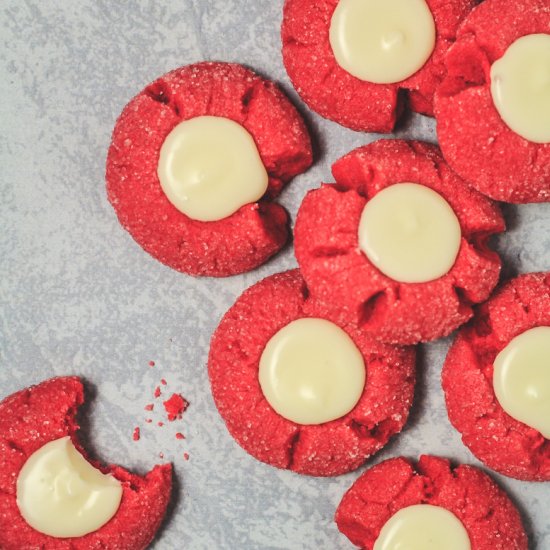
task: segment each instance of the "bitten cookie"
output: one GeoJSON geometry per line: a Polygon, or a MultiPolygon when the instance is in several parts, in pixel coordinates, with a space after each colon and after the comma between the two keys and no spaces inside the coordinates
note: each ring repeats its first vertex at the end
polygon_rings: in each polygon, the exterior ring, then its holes
{"type": "Polygon", "coordinates": [[[444,156],[452,168],[481,192],[497,200],[515,203],[550,202],[550,92],[548,67],[550,63],[550,5],[547,0],[486,0],[474,9],[459,29],[456,42],[450,49],[446,57],[447,75],[436,93],[435,106],[438,139],[444,156]]]}
{"type": "Polygon", "coordinates": [[[394,548],[434,548],[484,550],[527,550],[528,542],[518,511],[505,493],[484,473],[477,468],[466,465],[451,468],[449,461],[438,457],[425,455],[420,457],[416,466],[406,458],[395,458],[384,461],[363,473],[346,493],[337,509],[335,519],[339,530],[349,538],[351,542],[363,549],[394,548]],[[418,546],[410,546],[412,540],[418,546]]]}
{"type": "Polygon", "coordinates": [[[524,274],[508,282],[498,289],[492,298],[479,308],[473,321],[462,330],[448,353],[442,373],[442,381],[450,421],[462,435],[462,440],[477,457],[491,468],[505,475],[524,480],[550,481],[550,406],[548,402],[550,351],[550,273],[524,274]]]}
{"type": "Polygon", "coordinates": [[[122,550],[144,550],[152,540],[163,519],[170,496],[172,470],[169,464],[157,466],[144,477],[134,475],[118,466],[103,466],[86,458],[86,453],[75,436],[78,429],[75,417],[77,409],[84,401],[82,384],[76,376],[51,379],[11,395],[0,402],[0,542],[2,550],[16,550],[35,548],[46,550],[84,550],[104,548],[116,548],[122,550]],[[84,536],[74,536],[75,529],[89,531],[84,536]],[[60,535],[50,535],[46,532],[58,531],[60,535]],[[104,516],[108,508],[112,510],[112,514],[104,516]],[[58,499],[50,499],[54,491],[58,499]],[[93,489],[93,496],[87,495],[93,489]]]}
{"type": "Polygon", "coordinates": [[[149,85],[125,107],[115,126],[107,160],[106,180],[108,197],[122,225],[143,249],[167,266],[189,274],[221,277],[248,271],[263,263],[283,246],[288,236],[287,215],[283,208],[270,201],[291,178],[305,170],[312,162],[311,144],[307,130],[298,112],[275,84],[236,64],[204,62],[174,70],[149,85]]]}
{"type": "Polygon", "coordinates": [[[411,108],[415,111],[432,116],[434,90],[444,76],[443,56],[454,40],[458,26],[475,4],[475,0],[456,0],[443,2],[439,0],[386,0],[382,2],[359,0],[286,0],[283,11],[282,36],[282,50],[285,67],[296,90],[309,107],[324,117],[355,130],[369,132],[391,132],[404,106],[403,90],[407,92],[411,108]]]}
{"type": "Polygon", "coordinates": [[[313,476],[335,476],[357,468],[371,455],[380,449],[405,424],[413,397],[415,376],[415,349],[388,346],[377,342],[350,326],[342,325],[309,297],[303,279],[297,269],[268,277],[245,291],[225,315],[213,336],[209,356],[209,374],[215,403],[231,434],[240,446],[257,459],[277,467],[313,476]]]}
{"type": "Polygon", "coordinates": [[[425,143],[394,140],[381,140],[355,150],[337,161],[331,169],[337,184],[323,186],[308,193],[299,209],[295,229],[295,252],[302,274],[313,297],[334,307],[336,314],[387,343],[412,344],[445,336],[472,317],[472,305],[486,299],[498,281],[501,259],[486,245],[490,236],[504,230],[504,223],[499,207],[468,186],[448,168],[437,147],[425,143]]]}

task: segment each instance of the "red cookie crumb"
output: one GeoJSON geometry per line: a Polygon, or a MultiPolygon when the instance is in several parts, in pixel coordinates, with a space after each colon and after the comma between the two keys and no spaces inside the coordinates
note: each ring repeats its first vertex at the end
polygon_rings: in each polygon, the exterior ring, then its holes
{"type": "Polygon", "coordinates": [[[339,123],[354,130],[370,132],[391,132],[404,107],[402,91],[407,91],[411,108],[415,111],[433,116],[433,97],[435,89],[444,76],[444,55],[454,41],[457,28],[476,3],[476,0],[426,0],[434,18],[437,32],[435,48],[431,56],[422,68],[404,81],[392,84],[376,84],[358,79],[339,66],[334,56],[329,39],[329,31],[332,17],[339,0],[286,0],[283,11],[282,36],[282,50],[285,67],[296,90],[309,107],[324,117],[339,123]]]}
{"type": "Polygon", "coordinates": [[[334,476],[356,469],[370,456],[384,446],[390,437],[401,430],[406,421],[413,397],[415,376],[415,349],[383,345],[350,325],[344,325],[320,304],[309,298],[304,282],[298,269],[270,276],[246,290],[224,316],[212,338],[209,356],[208,369],[214,401],[231,434],[240,446],[257,459],[277,467],[313,476],[334,476]],[[264,348],[271,337],[290,322],[303,317],[323,318],[336,323],[352,338],[365,359],[367,374],[364,392],[354,409],[340,419],[318,425],[300,425],[282,417],[273,410],[264,397],[258,381],[259,361],[264,348]]]}
{"type": "Polygon", "coordinates": [[[133,432],[133,440],[135,441],[139,441],[140,439],[140,428],[138,427],[136,427],[133,432]]]}
{"type": "Polygon", "coordinates": [[[16,503],[16,484],[18,473],[31,454],[50,441],[69,436],[79,451],[86,457],[86,453],[77,438],[76,410],[84,401],[83,386],[77,377],[63,377],[51,379],[11,395],[0,402],[0,454],[2,461],[0,472],[0,549],[5,550],[16,550],[35,548],[46,550],[88,550],[92,548],[116,548],[120,550],[142,550],[148,546],[161,524],[170,497],[172,473],[170,464],[157,466],[144,477],[135,475],[115,465],[103,466],[93,461],[89,461],[104,472],[110,473],[122,483],[123,494],[120,506],[114,517],[100,529],[81,537],[60,539],[43,534],[30,527],[22,517],[16,503]]]}
{"type": "Polygon", "coordinates": [[[281,206],[270,202],[287,182],[310,166],[312,160],[311,143],[305,124],[296,109],[274,83],[237,64],[204,62],[180,68],[161,77],[138,94],[125,108],[117,121],[108,155],[106,175],[108,197],[116,212],[121,224],[144,250],[163,263],[177,270],[194,275],[222,277],[248,271],[263,263],[283,246],[288,237],[287,214],[281,206]],[[245,205],[232,215],[216,222],[203,222],[190,219],[171,204],[162,190],[156,171],[160,149],[167,135],[181,121],[204,115],[226,117],[242,125],[253,137],[269,176],[269,186],[265,196],[258,203],[245,205]]]}
{"type": "Polygon", "coordinates": [[[447,75],[436,94],[435,105],[438,138],[443,154],[451,167],[481,192],[497,200],[515,203],[540,202],[550,202],[550,143],[542,144],[529,141],[517,134],[506,125],[500,116],[492,100],[490,71],[492,63],[502,57],[509,46],[523,35],[550,32],[550,5],[548,0],[486,0],[474,9],[459,29],[455,45],[450,49],[446,58],[447,75]]]}
{"type": "Polygon", "coordinates": [[[498,281],[501,263],[497,254],[489,249],[487,244],[491,235],[504,230],[504,221],[497,205],[471,188],[448,168],[436,146],[415,141],[381,140],[353,151],[336,162],[331,169],[337,184],[324,186],[307,194],[298,212],[295,229],[295,253],[303,276],[313,297],[334,307],[335,313],[385,342],[400,344],[413,344],[445,336],[472,317],[472,305],[486,299],[498,281]],[[454,210],[462,229],[462,241],[455,264],[447,274],[433,281],[413,284],[396,282],[379,271],[359,248],[358,237],[359,222],[365,204],[382,189],[399,182],[411,182],[425,185],[443,196],[454,210]]]}
{"type": "Polygon", "coordinates": [[[508,415],[501,406],[495,395],[493,385],[493,364],[497,355],[515,336],[537,326],[550,326],[550,272],[523,275],[506,283],[497,290],[490,300],[479,308],[473,321],[462,330],[448,353],[442,373],[442,382],[450,421],[462,435],[462,441],[478,459],[502,474],[522,480],[541,481],[550,481],[550,441],[536,430],[508,415]]]}
{"type": "Polygon", "coordinates": [[[164,407],[166,412],[168,416],[168,421],[173,421],[182,417],[183,413],[187,408],[190,404],[179,394],[174,393],[168,400],[163,402],[164,407]]]}
{"type": "Polygon", "coordinates": [[[490,477],[475,467],[462,465],[452,469],[448,460],[433,456],[423,455],[415,467],[411,461],[401,457],[387,460],[365,471],[345,494],[336,512],[335,520],[340,531],[356,545],[363,549],[371,550],[385,523],[400,509],[417,504],[426,504],[443,507],[451,512],[462,522],[469,536],[472,550],[527,550],[528,542],[519,512],[504,491],[495,484],[490,477]]]}

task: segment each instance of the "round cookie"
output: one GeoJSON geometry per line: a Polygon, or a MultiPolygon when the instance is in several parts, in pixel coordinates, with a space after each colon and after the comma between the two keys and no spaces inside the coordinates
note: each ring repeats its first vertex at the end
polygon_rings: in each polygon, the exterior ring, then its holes
{"type": "Polygon", "coordinates": [[[40,384],[18,392],[0,401],[0,454],[2,465],[0,472],[0,547],[4,550],[20,550],[24,548],[40,548],[44,550],[88,550],[94,548],[116,548],[122,550],[136,550],[145,549],[153,539],[163,519],[170,496],[172,481],[172,470],[169,464],[157,466],[143,477],[132,474],[118,466],[101,466],[96,462],[90,461],[92,465],[105,473],[109,473],[122,484],[122,499],[115,515],[99,529],[84,536],[69,538],[57,538],[42,533],[34,529],[23,519],[16,501],[16,485],[18,474],[30,455],[49,442],[68,436],[84,458],[86,454],[76,437],[78,427],[75,417],[77,408],[84,402],[82,382],[76,377],[62,377],[48,380],[40,384]]]}
{"type": "Polygon", "coordinates": [[[415,349],[388,346],[377,342],[350,326],[342,325],[309,297],[305,284],[298,269],[270,276],[246,290],[225,315],[212,338],[208,365],[212,391],[216,405],[230,432],[240,446],[257,459],[277,467],[313,476],[335,476],[357,468],[371,455],[382,447],[392,435],[400,431],[406,421],[413,397],[415,376],[415,349]],[[259,362],[267,343],[278,331],[292,322],[304,318],[322,318],[338,324],[354,342],[364,359],[366,366],[366,384],[356,406],[341,418],[317,425],[305,425],[290,421],[275,412],[264,396],[259,381],[259,362]]]}
{"type": "Polygon", "coordinates": [[[447,74],[436,94],[435,101],[435,111],[439,144],[447,161],[452,168],[481,192],[497,200],[515,203],[550,202],[550,143],[537,143],[520,136],[505,123],[495,106],[491,91],[491,67],[495,61],[501,59],[509,47],[519,38],[531,34],[550,33],[550,6],[547,0],[486,0],[473,10],[458,30],[456,42],[450,49],[446,57],[447,74]]]}
{"type": "Polygon", "coordinates": [[[398,511],[414,505],[423,504],[441,507],[449,511],[462,523],[470,540],[471,550],[528,550],[528,540],[521,521],[520,514],[506,494],[485,473],[474,467],[464,464],[452,469],[448,460],[434,456],[422,455],[416,466],[412,462],[402,457],[389,459],[365,471],[345,494],[337,509],[335,519],[339,530],[360,548],[371,550],[385,523],[398,511]]]}
{"type": "Polygon", "coordinates": [[[450,421],[462,435],[462,440],[475,456],[493,469],[505,475],[523,480],[550,481],[550,442],[538,430],[527,425],[506,413],[496,396],[493,383],[494,363],[497,356],[515,337],[535,327],[550,326],[550,273],[536,273],[523,275],[508,282],[498,289],[489,301],[480,306],[473,321],[462,329],[448,353],[442,373],[442,381],[450,421]]]}
{"type": "Polygon", "coordinates": [[[359,325],[361,329],[388,343],[412,344],[445,336],[469,319],[472,314],[472,304],[484,301],[497,283],[500,270],[500,260],[497,254],[489,249],[487,243],[491,235],[504,230],[504,222],[498,207],[491,201],[469,187],[449,169],[435,146],[420,142],[395,140],[380,140],[353,151],[336,162],[331,169],[337,184],[324,186],[307,194],[298,212],[295,229],[295,252],[301,271],[311,293],[316,299],[333,306],[337,315],[359,325]],[[399,182],[413,182],[435,191],[448,202],[460,225],[458,254],[449,271],[438,278],[420,283],[399,282],[381,272],[359,247],[358,231],[365,206],[382,191],[399,182]]]}
{"type": "Polygon", "coordinates": [[[204,62],[180,68],[160,77],[131,100],[117,120],[107,158],[106,176],[108,197],[116,212],[121,224],[144,250],[163,263],[177,270],[194,275],[222,277],[248,271],[263,263],[283,246],[288,238],[287,215],[282,207],[270,201],[291,178],[305,170],[312,162],[311,144],[307,130],[298,112],[275,84],[236,64],[204,62]],[[200,221],[189,217],[176,208],[168,199],[161,186],[157,172],[160,152],[167,136],[179,123],[204,116],[222,117],[238,123],[250,134],[269,177],[267,191],[258,202],[246,204],[230,215],[217,221],[200,221]]]}
{"type": "Polygon", "coordinates": [[[427,5],[433,16],[436,30],[435,46],[433,52],[422,68],[404,80],[390,84],[378,84],[355,77],[340,66],[337,62],[330,43],[330,28],[333,15],[338,5],[338,0],[319,1],[313,0],[286,0],[284,5],[282,29],[282,46],[283,60],[290,79],[301,97],[310,108],[324,117],[357,131],[390,133],[404,107],[404,91],[407,92],[411,108],[415,111],[432,116],[434,90],[444,76],[444,54],[453,42],[457,28],[476,3],[475,0],[454,0],[448,3],[437,0],[427,0],[427,5]]]}

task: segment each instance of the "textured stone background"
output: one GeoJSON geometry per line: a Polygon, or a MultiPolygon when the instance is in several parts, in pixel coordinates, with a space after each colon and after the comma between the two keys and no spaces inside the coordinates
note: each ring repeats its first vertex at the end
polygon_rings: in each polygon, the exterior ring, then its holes
{"type": "MultiPolygon", "coordinates": [[[[0,397],[54,375],[79,374],[87,380],[91,399],[83,425],[85,445],[101,458],[144,472],[163,457],[174,462],[177,482],[170,514],[153,548],[158,549],[344,549],[353,547],[332,522],[335,507],[360,471],[334,479],[311,479],[271,468],[252,459],[231,440],[212,402],[205,368],[209,338],[221,316],[244,289],[266,275],[295,266],[291,246],[256,272],[223,280],[196,279],[171,271],[145,254],[120,227],[104,193],[104,164],[112,127],[124,104],[145,85],[171,68],[205,59],[242,62],[280,83],[304,112],[319,149],[314,168],[294,181],[280,199],[293,217],[306,190],[330,179],[330,164],[342,154],[375,138],[344,129],[307,111],[292,89],[281,62],[279,35],[282,1],[208,0],[106,1],[4,0],[0,9],[1,178],[0,285],[0,397]],[[162,377],[169,383],[164,392],[181,391],[192,404],[181,422],[162,427],[144,423],[144,408],[162,377]],[[141,426],[141,441],[132,442],[133,427],[141,426]],[[173,435],[181,430],[188,439],[179,442],[173,435]]],[[[447,420],[438,375],[449,343],[448,339],[424,346],[419,389],[412,416],[404,432],[370,463],[397,455],[440,454],[461,462],[477,464],[447,420]]],[[[495,241],[506,262],[505,275],[550,269],[550,204],[505,208],[510,231],[495,241]]],[[[549,485],[522,483],[493,474],[521,509],[535,549],[550,549],[549,485]]],[[[397,135],[436,141],[432,120],[412,116],[397,135]]],[[[156,412],[150,415],[157,422],[163,416],[156,412]]]]}

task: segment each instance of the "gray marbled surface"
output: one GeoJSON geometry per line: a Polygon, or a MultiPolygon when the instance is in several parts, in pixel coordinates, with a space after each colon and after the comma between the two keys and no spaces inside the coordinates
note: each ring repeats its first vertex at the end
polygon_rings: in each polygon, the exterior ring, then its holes
{"type": "MultiPolygon", "coordinates": [[[[306,190],[330,179],[330,164],[341,155],[375,137],[346,130],[307,111],[292,89],[281,62],[279,35],[282,2],[245,0],[113,1],[3,0],[0,9],[1,230],[0,235],[0,397],[55,375],[78,374],[88,382],[91,400],[84,424],[85,445],[105,461],[120,463],[142,474],[161,458],[174,462],[177,481],[170,514],[153,547],[157,549],[344,549],[353,547],[336,528],[332,518],[341,496],[363,470],[333,479],[306,478],[261,464],[242,451],[229,435],[212,402],[205,366],[210,336],[224,312],[244,289],[268,274],[296,266],[291,246],[255,272],[223,280],[195,279],[170,270],[145,254],[119,225],[106,197],[104,183],[105,157],[115,119],[127,101],[150,81],[175,67],[205,59],[241,62],[279,82],[304,112],[319,149],[314,167],[294,181],[279,199],[293,217],[306,190]],[[167,380],[164,396],[181,391],[191,404],[181,421],[159,427],[160,411],[145,412],[162,377],[167,380]],[[141,441],[133,442],[131,432],[140,425],[141,441]],[[185,434],[186,440],[175,440],[176,430],[185,434]]],[[[427,452],[478,465],[448,422],[438,376],[450,339],[424,346],[420,368],[420,384],[412,416],[403,433],[368,464],[401,454],[411,457],[427,452]]],[[[495,241],[506,262],[505,275],[550,269],[550,208],[549,204],[504,208],[510,230],[495,241]]],[[[535,550],[550,549],[550,492],[547,484],[524,483],[491,474],[520,507],[535,550]]],[[[435,141],[434,121],[418,116],[410,118],[397,135],[435,141]]]]}

